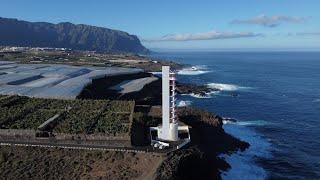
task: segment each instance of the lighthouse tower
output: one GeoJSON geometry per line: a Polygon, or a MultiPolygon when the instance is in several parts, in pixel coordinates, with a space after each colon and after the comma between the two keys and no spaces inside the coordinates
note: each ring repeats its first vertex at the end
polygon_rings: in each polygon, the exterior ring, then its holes
{"type": "Polygon", "coordinates": [[[179,140],[178,135],[178,125],[175,106],[176,106],[175,89],[175,73],[171,71],[169,66],[162,66],[162,126],[160,129],[159,135],[159,139],[167,141],[175,141],[179,140]]]}

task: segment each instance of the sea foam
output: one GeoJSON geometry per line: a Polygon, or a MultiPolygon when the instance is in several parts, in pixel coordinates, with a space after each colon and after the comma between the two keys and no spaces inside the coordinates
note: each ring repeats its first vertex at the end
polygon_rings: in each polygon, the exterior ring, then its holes
{"type": "Polygon", "coordinates": [[[243,126],[261,126],[270,125],[272,124],[266,121],[262,120],[244,121],[240,121],[233,119],[231,120],[233,121],[231,121],[227,119],[223,119],[223,124],[233,124],[243,126]]]}
{"type": "Polygon", "coordinates": [[[236,91],[240,90],[251,89],[248,87],[244,87],[232,84],[215,83],[214,83],[210,83],[206,85],[211,88],[220,90],[221,91],[236,91]]]}
{"type": "MultiPolygon", "coordinates": [[[[203,65],[197,65],[195,66],[187,67],[177,71],[177,74],[180,75],[199,75],[211,72],[212,71],[209,71],[207,66],[203,65]]],[[[158,72],[149,72],[155,75],[162,75],[162,72],[160,71],[158,72]]]]}
{"type": "Polygon", "coordinates": [[[209,71],[207,67],[203,65],[199,65],[195,66],[184,68],[178,71],[177,74],[180,75],[199,75],[211,72],[212,71],[209,71]]]}
{"type": "Polygon", "coordinates": [[[255,162],[256,158],[271,158],[271,143],[266,139],[262,137],[257,133],[253,130],[246,126],[242,126],[237,124],[230,123],[223,126],[226,132],[247,142],[250,143],[250,147],[243,152],[239,152],[229,155],[220,155],[231,165],[231,169],[226,172],[222,172],[222,179],[255,179],[253,180],[260,179],[266,179],[267,175],[266,171],[255,162]]]}
{"type": "Polygon", "coordinates": [[[181,107],[190,106],[192,102],[190,101],[186,101],[182,100],[178,102],[177,105],[179,107],[181,107]]]}
{"type": "Polygon", "coordinates": [[[206,93],[203,95],[193,93],[187,94],[180,94],[183,96],[190,96],[194,98],[203,99],[205,99],[212,98],[214,94],[218,94],[220,92],[216,91],[213,91],[206,93]]]}

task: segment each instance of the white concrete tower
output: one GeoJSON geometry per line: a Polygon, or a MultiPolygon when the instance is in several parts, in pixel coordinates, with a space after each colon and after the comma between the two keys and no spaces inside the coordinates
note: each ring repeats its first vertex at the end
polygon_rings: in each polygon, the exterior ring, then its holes
{"type": "Polygon", "coordinates": [[[175,73],[171,72],[169,66],[162,66],[162,126],[160,130],[159,137],[159,139],[170,141],[175,141],[179,140],[178,135],[178,124],[176,119],[175,104],[176,106],[175,89],[175,73]]]}

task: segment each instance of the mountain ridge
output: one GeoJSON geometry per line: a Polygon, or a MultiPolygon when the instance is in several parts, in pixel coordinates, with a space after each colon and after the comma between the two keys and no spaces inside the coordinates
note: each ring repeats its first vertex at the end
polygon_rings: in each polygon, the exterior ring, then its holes
{"type": "Polygon", "coordinates": [[[115,53],[119,52],[132,53],[139,53],[144,54],[149,52],[149,50],[143,46],[137,36],[123,31],[110,29],[108,28],[95,26],[82,24],[75,24],[68,22],[63,22],[55,24],[46,22],[30,22],[16,19],[0,17],[0,45],[5,46],[18,46],[41,47],[69,48],[77,50],[85,50],[101,52],[110,52],[115,53]]]}

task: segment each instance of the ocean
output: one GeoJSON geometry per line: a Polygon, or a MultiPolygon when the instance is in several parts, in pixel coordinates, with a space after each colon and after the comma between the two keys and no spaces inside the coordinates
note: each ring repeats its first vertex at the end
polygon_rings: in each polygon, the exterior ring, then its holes
{"type": "Polygon", "coordinates": [[[222,90],[218,92],[209,93],[204,98],[190,94],[179,96],[179,106],[189,105],[202,108],[217,113],[222,116],[236,119],[236,122],[226,121],[224,125],[225,131],[251,144],[250,148],[244,152],[240,152],[230,155],[221,155],[232,167],[228,172],[222,172],[222,179],[320,179],[320,52],[163,52],[152,54],[152,57],[169,60],[192,65],[195,69],[184,69],[178,72],[178,81],[206,85],[222,90]]]}

